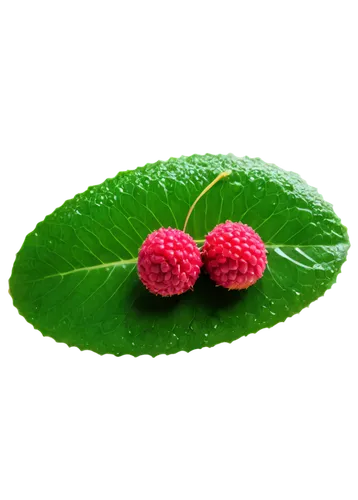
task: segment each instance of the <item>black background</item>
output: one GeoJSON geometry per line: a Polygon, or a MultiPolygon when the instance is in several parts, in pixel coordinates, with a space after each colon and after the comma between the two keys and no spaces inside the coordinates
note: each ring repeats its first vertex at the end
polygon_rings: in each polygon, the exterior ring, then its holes
{"type": "MultiPolygon", "coordinates": [[[[133,159],[148,160],[152,158],[152,151],[191,151],[192,143],[169,139],[161,141],[153,139],[147,142],[136,140],[134,130],[132,139],[121,142],[119,128],[115,134],[107,130],[99,130],[97,126],[92,133],[91,128],[81,127],[75,123],[68,130],[56,127],[56,134],[52,128],[41,127],[38,135],[29,134],[29,140],[24,133],[22,143],[15,145],[9,169],[5,174],[3,197],[5,201],[7,217],[2,235],[1,263],[3,272],[7,269],[7,248],[16,246],[15,233],[24,231],[24,223],[31,223],[32,217],[40,215],[40,207],[48,207],[48,200],[62,200],[65,191],[72,191],[72,184],[87,184],[89,175],[103,175],[103,167],[119,168],[119,159],[133,159]]],[[[352,273],[345,273],[344,289],[336,289],[336,296],[329,297],[328,304],[321,304],[321,312],[305,314],[304,320],[290,320],[287,328],[282,329],[279,337],[257,337],[255,346],[282,346],[309,347],[315,344],[322,346],[338,342],[347,342],[354,332],[353,320],[354,294],[352,273]]],[[[337,207],[344,207],[346,214],[351,215],[353,211],[353,185],[346,182],[336,160],[332,157],[303,149],[299,146],[279,149],[259,141],[251,142],[240,142],[240,137],[231,136],[230,140],[241,145],[241,151],[254,151],[258,149],[272,152],[272,159],[288,159],[290,168],[305,168],[305,175],[311,175],[313,183],[327,183],[329,188],[329,199],[336,200],[337,207]]],[[[2,314],[2,320],[13,354],[17,354],[70,361],[79,359],[79,353],[64,354],[57,352],[55,345],[42,345],[36,337],[24,337],[23,330],[15,328],[15,313],[7,313],[7,300],[4,296],[0,301],[2,314]]],[[[233,353],[201,353],[201,359],[217,359],[224,354],[227,359],[234,356],[242,346],[234,346],[233,353]]],[[[221,137],[206,137],[212,141],[220,139],[223,143],[229,140],[229,136],[221,137]]],[[[195,137],[196,143],[200,143],[201,137],[195,137]]]]}

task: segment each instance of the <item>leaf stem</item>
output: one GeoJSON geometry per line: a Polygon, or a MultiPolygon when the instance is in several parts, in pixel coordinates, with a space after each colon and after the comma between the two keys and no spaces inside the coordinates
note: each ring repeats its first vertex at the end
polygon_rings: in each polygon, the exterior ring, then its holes
{"type": "Polygon", "coordinates": [[[228,176],[231,174],[231,170],[229,170],[220,173],[201,193],[196,199],[192,205],[189,210],[184,224],[183,231],[184,233],[186,230],[186,228],[190,217],[197,203],[201,198],[203,196],[219,181],[223,178],[228,176]]]}

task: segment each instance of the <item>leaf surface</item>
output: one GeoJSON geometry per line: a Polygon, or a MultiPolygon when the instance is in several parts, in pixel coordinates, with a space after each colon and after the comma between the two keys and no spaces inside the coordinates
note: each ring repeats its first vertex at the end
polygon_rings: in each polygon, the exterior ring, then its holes
{"type": "Polygon", "coordinates": [[[21,315],[44,335],[83,349],[90,349],[100,354],[158,355],[186,351],[231,341],[275,324],[298,312],[323,294],[335,281],[349,248],[347,232],[329,204],[297,175],[280,169],[259,159],[237,158],[232,155],[195,155],[148,165],[134,171],[122,172],[66,202],[43,220],[26,238],[16,258],[10,280],[10,292],[21,315]],[[226,220],[241,221],[251,226],[260,234],[268,249],[268,265],[262,279],[246,291],[234,292],[218,287],[203,274],[199,279],[193,292],[170,298],[152,296],[138,280],[136,264],[138,251],[147,234],[162,226],[182,228],[190,206],[203,189],[222,171],[231,169],[231,175],[216,185],[198,203],[189,221],[187,230],[200,245],[209,231],[217,224],[226,220]]]}

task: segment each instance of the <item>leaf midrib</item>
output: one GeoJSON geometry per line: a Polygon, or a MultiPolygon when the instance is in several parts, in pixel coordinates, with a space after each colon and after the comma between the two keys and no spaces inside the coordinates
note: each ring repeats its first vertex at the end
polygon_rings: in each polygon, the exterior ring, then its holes
{"type": "MultiPolygon", "coordinates": [[[[41,281],[50,278],[54,277],[61,276],[61,277],[79,272],[87,271],[88,272],[99,269],[130,265],[136,264],[138,259],[136,257],[131,259],[118,261],[79,268],[75,268],[69,271],[62,273],[57,273],[45,276],[36,280],[31,280],[31,282],[41,281]]],[[[316,245],[312,244],[308,245],[278,244],[266,244],[265,247],[274,249],[277,248],[313,248],[331,248],[339,246],[349,246],[348,243],[341,242],[336,244],[324,245],[316,245]]],[[[199,245],[203,244],[206,240],[193,240],[199,245]]]]}

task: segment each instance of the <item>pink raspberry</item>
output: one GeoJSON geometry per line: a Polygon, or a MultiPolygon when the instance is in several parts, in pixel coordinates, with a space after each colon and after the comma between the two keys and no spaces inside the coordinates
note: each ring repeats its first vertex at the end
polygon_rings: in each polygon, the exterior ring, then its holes
{"type": "Polygon", "coordinates": [[[263,275],[267,262],[265,246],[259,235],[250,227],[242,223],[228,221],[218,225],[207,235],[202,251],[202,255],[205,266],[211,278],[217,284],[229,289],[246,289],[257,281],[263,275]]]}
{"type": "Polygon", "coordinates": [[[141,280],[148,290],[152,293],[167,296],[181,294],[193,287],[199,275],[202,264],[200,252],[195,242],[190,235],[178,229],[166,228],[161,228],[148,235],[139,252],[138,261],[138,272],[141,280]]]}

